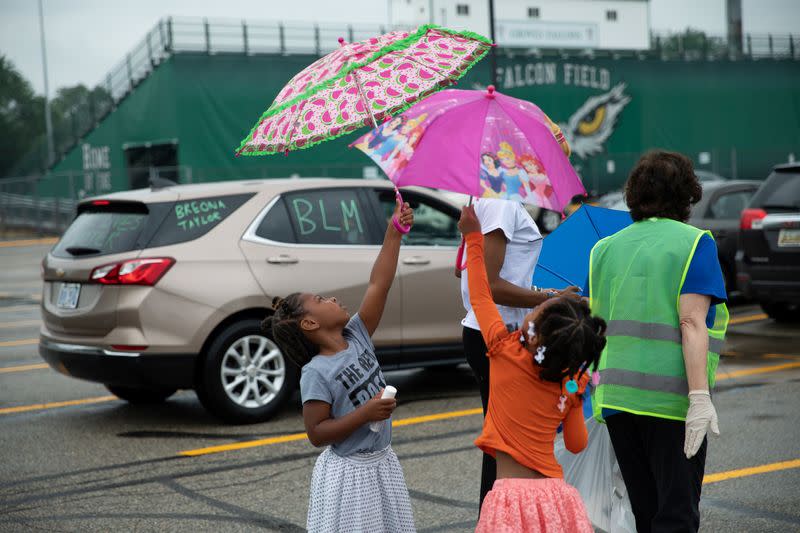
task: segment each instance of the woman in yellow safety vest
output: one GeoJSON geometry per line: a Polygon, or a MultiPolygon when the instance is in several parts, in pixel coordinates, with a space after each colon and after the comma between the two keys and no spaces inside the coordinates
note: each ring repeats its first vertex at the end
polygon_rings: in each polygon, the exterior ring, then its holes
{"type": "Polygon", "coordinates": [[[638,533],[654,531],[697,531],[699,524],[699,503],[706,456],[706,431],[718,434],[717,416],[710,394],[728,320],[725,286],[715,243],[709,232],[686,225],[692,205],[699,201],[703,193],[689,158],[675,152],[655,151],[644,155],[633,169],[625,187],[625,196],[634,224],[597,243],[591,252],[589,281],[592,313],[607,320],[607,343],[599,364],[599,383],[592,395],[595,418],[606,423],[630,498],[638,533]]]}

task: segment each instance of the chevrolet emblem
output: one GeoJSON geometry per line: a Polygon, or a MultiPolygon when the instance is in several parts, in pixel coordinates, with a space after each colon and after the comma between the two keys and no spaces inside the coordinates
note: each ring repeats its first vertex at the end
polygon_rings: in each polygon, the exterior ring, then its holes
{"type": "Polygon", "coordinates": [[[65,273],[66,272],[62,269],[57,269],[56,272],[56,274],[59,278],[64,277],[65,273]]]}

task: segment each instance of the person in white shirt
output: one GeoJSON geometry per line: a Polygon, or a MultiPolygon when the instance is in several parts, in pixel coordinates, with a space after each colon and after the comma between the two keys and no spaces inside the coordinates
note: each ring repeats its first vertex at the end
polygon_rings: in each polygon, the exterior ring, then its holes
{"type": "MultiPolygon", "coordinates": [[[[551,297],[571,295],[578,299],[578,287],[569,287],[561,291],[532,290],[531,286],[534,269],[542,247],[543,238],[535,223],[521,203],[506,200],[482,198],[475,201],[475,211],[484,234],[484,248],[486,268],[494,301],[509,330],[518,329],[531,309],[551,297]]],[[[462,321],[464,350],[466,358],[476,377],[480,390],[484,414],[487,410],[489,395],[489,362],[486,356],[487,350],[475,315],[470,304],[466,269],[462,272],[457,265],[456,275],[461,277],[461,289],[463,304],[467,314],[462,321]]],[[[496,477],[495,459],[484,453],[481,477],[480,504],[491,489],[496,477]]]]}

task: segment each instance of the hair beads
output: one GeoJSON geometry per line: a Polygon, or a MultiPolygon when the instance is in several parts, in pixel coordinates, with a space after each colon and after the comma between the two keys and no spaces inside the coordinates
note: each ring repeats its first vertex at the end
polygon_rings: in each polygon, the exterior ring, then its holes
{"type": "Polygon", "coordinates": [[[534,357],[537,363],[541,365],[543,362],[545,358],[545,354],[546,348],[545,346],[539,346],[537,349],[537,353],[534,357]]]}
{"type": "Polygon", "coordinates": [[[561,395],[559,399],[558,407],[559,411],[563,413],[565,411],[566,405],[567,396],[565,395],[561,395]]]}
{"type": "Polygon", "coordinates": [[[572,394],[577,392],[578,390],[578,386],[575,380],[571,379],[566,382],[566,388],[567,392],[572,394]]]}

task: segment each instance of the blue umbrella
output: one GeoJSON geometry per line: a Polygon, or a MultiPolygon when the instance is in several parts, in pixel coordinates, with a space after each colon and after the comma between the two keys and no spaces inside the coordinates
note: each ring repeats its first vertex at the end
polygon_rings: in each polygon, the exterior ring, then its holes
{"type": "Polygon", "coordinates": [[[585,204],[570,216],[552,233],[544,239],[543,246],[534,274],[532,282],[535,286],[560,289],[573,285],[581,287],[583,296],[588,296],[588,280],[590,252],[594,245],[600,240],[632,224],[629,212],[596,207],[585,204]]]}

